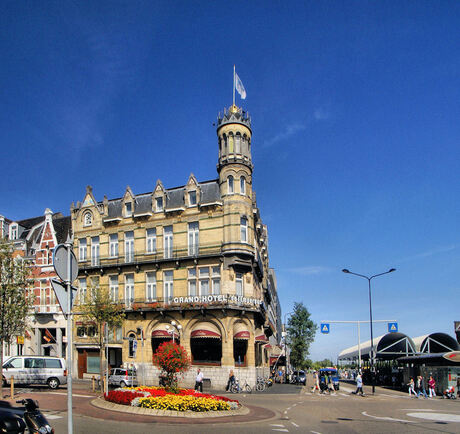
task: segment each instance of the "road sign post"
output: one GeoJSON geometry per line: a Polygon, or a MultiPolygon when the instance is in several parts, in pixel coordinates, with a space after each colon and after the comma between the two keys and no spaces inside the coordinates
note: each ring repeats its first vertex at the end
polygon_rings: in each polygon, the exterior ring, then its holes
{"type": "Polygon", "coordinates": [[[66,242],[57,246],[54,253],[53,259],[53,263],[56,273],[63,282],[52,280],[52,285],[59,303],[63,312],[67,317],[67,328],[66,332],[67,342],[67,393],[68,415],[68,434],[73,434],[72,388],[72,326],[71,313],[74,296],[77,290],[71,286],[78,274],[78,265],[75,255],[72,250],[72,243],[68,235],[66,242]]]}

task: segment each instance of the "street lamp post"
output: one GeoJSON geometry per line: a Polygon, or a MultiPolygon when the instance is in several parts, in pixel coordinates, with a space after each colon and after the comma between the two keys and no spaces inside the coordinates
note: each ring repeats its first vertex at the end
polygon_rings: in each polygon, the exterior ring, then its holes
{"type": "Polygon", "coordinates": [[[373,334],[372,308],[371,285],[371,280],[376,277],[384,275],[396,271],[395,267],[388,270],[388,271],[371,276],[367,276],[349,271],[348,269],[343,269],[342,272],[358,276],[364,278],[368,280],[369,302],[370,322],[371,348],[370,357],[371,365],[372,389],[372,393],[375,394],[375,376],[374,357],[373,334]]]}
{"type": "Polygon", "coordinates": [[[181,325],[176,323],[176,321],[172,320],[171,322],[171,326],[167,325],[166,326],[166,330],[167,330],[169,334],[171,334],[173,339],[173,343],[175,343],[175,334],[176,330],[180,338],[180,331],[182,328],[182,326],[181,325]]]}

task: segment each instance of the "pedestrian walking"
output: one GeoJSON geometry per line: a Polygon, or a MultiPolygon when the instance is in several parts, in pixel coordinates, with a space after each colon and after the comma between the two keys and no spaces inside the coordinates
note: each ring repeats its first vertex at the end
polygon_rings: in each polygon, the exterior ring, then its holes
{"type": "Polygon", "coordinates": [[[410,383],[409,381],[408,386],[409,396],[413,395],[411,394],[413,393],[416,398],[417,396],[417,394],[415,390],[415,383],[413,378],[410,378],[410,383]]]}
{"type": "Polygon", "coordinates": [[[315,371],[313,374],[314,380],[314,384],[311,391],[313,393],[315,393],[316,390],[320,391],[319,380],[319,376],[317,372],[315,371]]]}
{"type": "Polygon", "coordinates": [[[199,390],[202,394],[203,388],[203,374],[199,368],[197,371],[197,373],[195,386],[195,390],[199,390]]]}
{"type": "Polygon", "coordinates": [[[435,389],[436,383],[433,377],[431,375],[428,382],[429,390],[429,398],[431,398],[436,397],[435,389]]]}
{"type": "Polygon", "coordinates": [[[226,391],[228,391],[230,390],[232,385],[235,381],[235,378],[233,370],[230,370],[229,375],[229,377],[228,382],[226,387],[226,391]]]}
{"type": "Polygon", "coordinates": [[[424,381],[422,376],[418,376],[417,381],[417,397],[420,397],[420,395],[424,394],[424,398],[428,398],[428,396],[425,389],[424,381]]]}
{"type": "Polygon", "coordinates": [[[361,393],[359,394],[362,396],[364,396],[363,387],[362,377],[361,373],[358,373],[357,377],[356,375],[356,380],[357,388],[355,394],[361,393]]]}

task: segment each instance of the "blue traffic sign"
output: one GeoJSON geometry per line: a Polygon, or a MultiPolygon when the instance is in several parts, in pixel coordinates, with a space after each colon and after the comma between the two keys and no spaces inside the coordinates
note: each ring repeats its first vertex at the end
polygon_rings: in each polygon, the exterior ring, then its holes
{"type": "Polygon", "coordinates": [[[389,322],[388,325],[388,332],[398,332],[398,323],[396,322],[389,322]]]}
{"type": "Polygon", "coordinates": [[[326,334],[328,334],[330,331],[330,324],[328,323],[321,323],[320,325],[320,329],[321,333],[326,334]]]}

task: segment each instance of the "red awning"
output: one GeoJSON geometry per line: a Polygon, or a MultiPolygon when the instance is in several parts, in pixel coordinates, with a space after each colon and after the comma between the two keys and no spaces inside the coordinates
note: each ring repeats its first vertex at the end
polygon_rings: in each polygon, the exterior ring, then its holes
{"type": "Polygon", "coordinates": [[[256,336],[255,341],[258,342],[268,342],[268,338],[264,335],[266,334],[264,334],[256,336]]]}
{"type": "MultiPolygon", "coordinates": [[[[172,336],[167,330],[163,330],[159,329],[152,332],[152,338],[172,338],[172,336]]],[[[178,338],[178,334],[175,332],[174,334],[175,338],[178,338]]]]}
{"type": "Polygon", "coordinates": [[[221,337],[220,334],[213,331],[201,329],[199,329],[191,332],[191,338],[219,338],[221,337]]]}
{"type": "Polygon", "coordinates": [[[234,334],[233,338],[237,340],[248,340],[250,336],[250,335],[249,331],[241,331],[234,334]]]}

